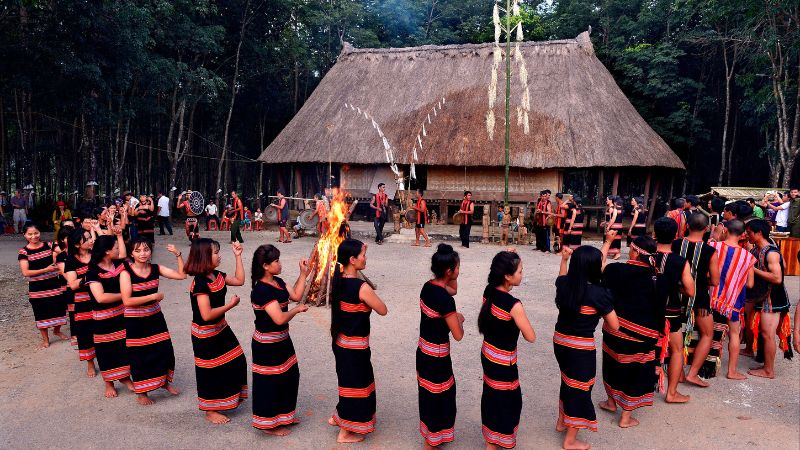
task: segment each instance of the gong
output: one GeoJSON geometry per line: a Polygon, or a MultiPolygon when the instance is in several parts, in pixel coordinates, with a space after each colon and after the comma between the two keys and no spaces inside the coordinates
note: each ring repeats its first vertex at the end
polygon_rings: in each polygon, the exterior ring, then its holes
{"type": "Polygon", "coordinates": [[[298,220],[302,227],[306,229],[312,229],[316,228],[319,220],[318,216],[314,215],[314,210],[307,209],[302,211],[298,217],[298,220]]]}
{"type": "Polygon", "coordinates": [[[263,214],[264,216],[264,221],[267,222],[273,223],[277,223],[278,219],[278,211],[276,208],[272,207],[266,207],[263,214]]]}
{"type": "Polygon", "coordinates": [[[454,214],[452,218],[453,224],[460,225],[465,223],[465,215],[458,212],[454,214]]]}
{"type": "Polygon", "coordinates": [[[412,209],[408,209],[404,214],[406,219],[409,223],[416,223],[417,221],[417,211],[412,209]]]}
{"type": "Polygon", "coordinates": [[[196,191],[191,191],[188,198],[190,209],[195,215],[200,215],[204,213],[205,207],[205,202],[203,196],[200,192],[196,191]]]}

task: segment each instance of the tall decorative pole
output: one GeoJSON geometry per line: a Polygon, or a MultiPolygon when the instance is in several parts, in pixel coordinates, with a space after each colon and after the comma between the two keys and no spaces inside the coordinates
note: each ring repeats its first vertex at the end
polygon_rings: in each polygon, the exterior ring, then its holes
{"type": "Polygon", "coordinates": [[[493,22],[495,30],[495,41],[491,79],[488,92],[489,108],[486,117],[486,126],[490,141],[494,138],[495,118],[494,109],[497,93],[498,72],[501,61],[505,57],[506,67],[505,94],[504,149],[505,153],[504,176],[504,206],[508,206],[509,192],[510,148],[511,74],[511,56],[516,61],[519,67],[520,85],[524,88],[520,103],[517,107],[517,124],[523,127],[525,135],[529,133],[529,125],[528,118],[530,109],[529,90],[527,84],[527,70],[520,49],[520,43],[524,38],[523,33],[520,8],[520,0],[506,0],[506,8],[501,8],[497,2],[501,0],[495,0],[493,11],[493,22]],[[505,32],[505,53],[500,45],[500,38],[505,32]],[[516,44],[512,53],[511,36],[515,32],[516,44]],[[500,10],[505,14],[503,23],[500,19],[500,10]]]}

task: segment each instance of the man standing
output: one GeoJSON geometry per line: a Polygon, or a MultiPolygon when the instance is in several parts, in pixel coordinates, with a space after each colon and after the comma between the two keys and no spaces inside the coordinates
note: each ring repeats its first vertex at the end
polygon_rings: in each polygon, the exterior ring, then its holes
{"type": "Polygon", "coordinates": [[[550,225],[548,224],[548,220],[552,214],[552,206],[550,202],[550,192],[547,190],[542,190],[540,194],[535,211],[534,223],[536,238],[536,249],[545,253],[550,251],[550,225]]]}
{"type": "Polygon", "coordinates": [[[755,258],[745,249],[739,246],[740,237],[745,233],[745,224],[736,218],[716,227],[709,244],[715,248],[721,269],[720,284],[711,290],[711,306],[714,313],[715,322],[727,322],[729,341],[728,349],[729,355],[727,378],[737,380],[746,379],[746,376],[736,370],[738,358],[740,351],[740,336],[741,324],[744,318],[743,309],[745,301],[745,287],[752,288],[754,284],[754,273],[753,268],[756,262],[755,258]]]}
{"type": "Polygon", "coordinates": [[[214,200],[211,199],[206,207],[205,206],[205,211],[207,215],[206,222],[206,230],[209,231],[209,224],[214,221],[216,230],[219,228],[219,223],[218,210],[214,200]]]}
{"type": "Polygon", "coordinates": [[[762,340],[755,338],[753,342],[763,343],[764,366],[748,370],[749,375],[767,378],[775,378],[774,368],[776,347],[775,338],[781,315],[788,314],[790,306],[787,292],[784,283],[783,262],[779,249],[769,241],[770,225],[764,220],[756,219],[747,223],[746,230],[748,241],[754,245],[752,252],[757,261],[754,270],[755,277],[753,289],[748,291],[748,297],[754,300],[755,304],[756,316],[750,323],[754,325],[758,324],[758,331],[762,340]]]}
{"type": "Polygon", "coordinates": [[[800,238],[800,190],[793,188],[790,191],[790,198],[791,203],[789,207],[789,215],[788,222],[790,230],[790,236],[796,238],[800,238]]]}
{"type": "Polygon", "coordinates": [[[675,239],[681,239],[685,236],[686,232],[687,224],[687,214],[685,210],[686,202],[684,198],[675,198],[674,203],[675,209],[668,211],[666,217],[668,217],[675,221],[678,225],[677,233],[675,239]]]}
{"type": "Polygon", "coordinates": [[[375,211],[374,224],[376,232],[376,238],[375,242],[379,245],[383,245],[383,230],[388,214],[388,197],[385,193],[385,183],[378,183],[378,192],[373,197],[370,203],[370,207],[375,211]]]}
{"type": "Polygon", "coordinates": [[[169,198],[161,191],[158,192],[159,197],[157,203],[157,214],[159,225],[160,235],[164,235],[165,226],[169,234],[169,235],[173,235],[172,225],[170,219],[170,203],[169,198]]]}
{"type": "Polygon", "coordinates": [[[233,210],[233,216],[230,231],[230,240],[232,244],[235,242],[244,243],[243,238],[240,230],[241,222],[244,218],[244,208],[243,203],[235,191],[231,191],[232,204],[233,210]]]}
{"type": "Polygon", "coordinates": [[[21,190],[17,189],[14,196],[10,201],[13,208],[13,220],[16,227],[16,231],[18,234],[22,233],[22,229],[27,220],[28,204],[27,199],[23,195],[21,190]]]}
{"type": "Polygon", "coordinates": [[[472,200],[472,193],[469,191],[464,191],[464,198],[462,201],[459,211],[464,217],[464,222],[459,227],[459,233],[463,248],[469,248],[469,243],[471,231],[473,214],[474,214],[474,203],[472,200]]]}
{"type": "Polygon", "coordinates": [[[410,207],[417,211],[417,221],[415,227],[415,242],[412,246],[419,246],[419,240],[421,236],[425,239],[425,247],[430,247],[431,243],[430,239],[425,229],[425,225],[427,222],[428,211],[426,202],[424,198],[423,199],[424,193],[423,189],[417,189],[416,194],[417,199],[415,205],[410,207]]]}
{"type": "Polygon", "coordinates": [[[687,218],[688,233],[685,238],[674,241],[672,245],[672,251],[683,257],[688,261],[691,273],[695,281],[696,290],[694,297],[688,296],[686,309],[687,313],[686,337],[684,341],[685,346],[691,339],[693,328],[697,328],[699,337],[693,353],[692,363],[686,377],[686,381],[701,387],[709,387],[707,383],[700,378],[699,373],[710,351],[712,342],[714,325],[711,311],[709,289],[719,285],[720,271],[716,249],[703,242],[703,236],[708,225],[707,217],[701,213],[694,213],[687,218]]]}

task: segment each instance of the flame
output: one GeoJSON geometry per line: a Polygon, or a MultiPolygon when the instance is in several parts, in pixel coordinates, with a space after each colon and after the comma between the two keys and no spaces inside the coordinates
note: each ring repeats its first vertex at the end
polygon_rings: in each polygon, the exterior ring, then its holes
{"type": "Polygon", "coordinates": [[[326,230],[320,237],[316,245],[317,259],[318,263],[314,279],[314,283],[320,283],[325,273],[326,269],[330,271],[328,275],[332,275],[335,264],[328,265],[328,261],[335,262],[337,257],[338,247],[345,238],[340,233],[341,226],[345,223],[349,212],[348,206],[345,200],[347,194],[342,190],[338,189],[334,189],[329,211],[327,215],[328,225],[326,230]]]}

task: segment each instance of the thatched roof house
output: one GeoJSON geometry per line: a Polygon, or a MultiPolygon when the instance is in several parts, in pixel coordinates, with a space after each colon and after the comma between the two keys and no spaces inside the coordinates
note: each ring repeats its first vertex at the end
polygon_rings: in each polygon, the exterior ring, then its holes
{"type": "MultiPolygon", "coordinates": [[[[420,183],[436,198],[458,198],[465,187],[479,192],[484,199],[497,198],[502,193],[504,156],[503,116],[504,73],[501,66],[495,107],[496,123],[493,141],[486,129],[487,93],[491,75],[493,43],[387,49],[355,49],[347,44],[339,58],[295,117],[258,158],[269,164],[324,163],[344,168],[340,181],[353,191],[371,189],[376,168],[383,172],[389,167],[379,128],[392,147],[395,162],[407,170],[417,152],[416,172],[420,183]]],[[[516,110],[522,93],[516,63],[512,80],[511,191],[516,197],[530,199],[533,192],[546,188],[559,191],[571,172],[602,168],[632,168],[644,175],[654,168],[658,174],[685,170],[682,161],[640,116],[596,57],[587,32],[574,39],[520,44],[527,68],[530,97],[530,132],[526,135],[517,123],[516,110]]],[[[590,188],[597,180],[586,182],[586,174],[576,177],[590,188]]],[[[619,172],[615,172],[614,190],[619,182],[619,172]]]]}

